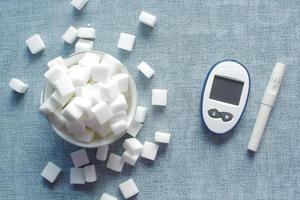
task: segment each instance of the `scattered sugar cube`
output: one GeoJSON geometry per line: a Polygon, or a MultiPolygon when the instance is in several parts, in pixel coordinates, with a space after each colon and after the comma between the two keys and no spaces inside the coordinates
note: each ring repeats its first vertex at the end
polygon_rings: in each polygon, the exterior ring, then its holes
{"type": "Polygon", "coordinates": [[[167,104],[167,94],[168,90],[157,89],[153,89],[152,92],[152,105],[162,106],[166,106],[167,104]]]}
{"type": "Polygon", "coordinates": [[[127,121],[127,115],[126,111],[122,111],[120,112],[119,112],[113,115],[115,116],[109,121],[110,124],[111,122],[111,124],[122,120],[127,121]]]}
{"type": "Polygon", "coordinates": [[[145,141],[143,150],[141,154],[141,157],[151,160],[155,160],[158,149],[158,145],[147,141],[145,141]]]}
{"type": "Polygon", "coordinates": [[[139,140],[135,138],[129,138],[125,140],[123,144],[123,148],[129,153],[134,155],[135,154],[140,154],[143,150],[143,144],[141,144],[139,140]]]}
{"type": "Polygon", "coordinates": [[[78,30],[78,36],[79,38],[90,39],[95,39],[95,29],[91,27],[80,27],[78,30]]]}
{"type": "Polygon", "coordinates": [[[133,137],[136,137],[141,129],[143,125],[141,123],[134,121],[133,121],[127,130],[127,133],[133,137]]]}
{"type": "Polygon", "coordinates": [[[119,200],[117,198],[107,193],[103,193],[100,199],[101,200],[119,200]]]}
{"type": "Polygon", "coordinates": [[[127,102],[123,94],[120,94],[110,105],[110,107],[112,111],[114,114],[124,111],[126,111],[128,107],[127,102]]]}
{"type": "Polygon", "coordinates": [[[164,143],[168,144],[170,142],[170,138],[171,134],[169,133],[159,132],[155,132],[155,141],[160,143],[164,143]]]}
{"type": "Polygon", "coordinates": [[[39,111],[46,115],[52,114],[59,106],[56,102],[52,101],[50,100],[52,99],[49,99],[43,103],[39,108],[39,111]]]}
{"type": "Polygon", "coordinates": [[[26,44],[32,54],[36,54],[45,49],[45,45],[41,38],[39,34],[36,34],[32,36],[26,40],[26,44]]]}
{"type": "Polygon", "coordinates": [[[58,166],[51,162],[48,162],[47,164],[40,175],[50,182],[53,183],[56,179],[61,171],[61,167],[60,169],[58,166]]]}
{"type": "Polygon", "coordinates": [[[144,11],[142,11],[139,16],[139,20],[140,22],[149,26],[154,27],[156,23],[157,19],[156,16],[153,15],[144,11]]]}
{"type": "Polygon", "coordinates": [[[77,9],[77,10],[81,10],[86,4],[88,1],[89,0],[72,0],[71,3],[71,5],[77,9]]]}
{"type": "Polygon", "coordinates": [[[82,120],[77,120],[75,121],[69,121],[66,123],[66,127],[69,133],[74,134],[74,135],[85,134],[86,129],[85,125],[86,124],[81,121],[82,120]]]}
{"type": "Polygon", "coordinates": [[[75,167],[79,167],[89,164],[90,161],[89,160],[87,153],[85,149],[81,149],[81,150],[76,151],[72,153],[71,152],[71,157],[75,167]]]}
{"type": "Polygon", "coordinates": [[[104,100],[111,102],[117,97],[119,96],[120,92],[119,87],[117,82],[113,80],[110,81],[105,83],[104,82],[101,86],[101,95],[103,99],[104,97],[104,100]]]}
{"type": "Polygon", "coordinates": [[[68,43],[71,44],[74,42],[77,37],[78,33],[78,30],[72,26],[70,26],[65,32],[62,37],[63,40],[68,43]]]}
{"type": "Polygon", "coordinates": [[[122,120],[115,122],[110,125],[111,131],[112,129],[113,134],[118,135],[119,135],[124,132],[127,128],[127,124],[125,120],[122,120]]]}
{"type": "Polygon", "coordinates": [[[138,188],[137,187],[132,178],[130,178],[130,179],[120,184],[119,187],[122,193],[124,198],[127,199],[133,196],[138,194],[139,192],[138,188]]]}
{"type": "Polygon", "coordinates": [[[68,105],[63,109],[62,114],[64,117],[71,121],[79,120],[83,114],[83,113],[78,107],[71,103],[68,103],[70,104],[66,104],[68,105]]]}
{"type": "Polygon", "coordinates": [[[146,107],[138,106],[137,105],[135,117],[135,121],[142,123],[144,122],[146,117],[147,109],[146,107]]]}
{"type": "Polygon", "coordinates": [[[91,66],[95,64],[98,64],[100,60],[100,58],[97,54],[89,52],[85,53],[85,54],[82,59],[79,60],[78,64],[81,66],[91,66]]]}
{"type": "Polygon", "coordinates": [[[122,157],[113,153],[111,153],[106,164],[106,166],[107,168],[112,170],[114,171],[121,172],[123,168],[124,162],[122,161],[122,157]]]}
{"type": "Polygon", "coordinates": [[[113,114],[110,108],[107,103],[103,101],[99,101],[98,104],[97,104],[91,108],[91,111],[95,116],[101,125],[107,122],[108,121],[113,118],[113,114]]]}
{"type": "Polygon", "coordinates": [[[87,165],[89,166],[85,166],[84,168],[85,182],[89,183],[94,182],[97,180],[96,169],[95,170],[95,165],[87,165]]]}
{"type": "Polygon", "coordinates": [[[128,90],[128,85],[129,79],[129,75],[124,73],[119,73],[121,74],[117,74],[112,77],[113,80],[117,81],[119,88],[119,89],[121,93],[129,91],[128,90]]]}
{"type": "Polygon", "coordinates": [[[124,151],[122,155],[122,158],[124,162],[130,165],[134,166],[136,163],[139,157],[139,154],[130,154],[129,152],[125,151],[124,151]]]}
{"type": "Polygon", "coordinates": [[[118,42],[117,47],[124,50],[131,51],[132,51],[134,45],[135,39],[135,35],[133,35],[125,33],[120,33],[119,41],[118,42]]]}
{"type": "Polygon", "coordinates": [[[109,66],[113,67],[112,68],[112,74],[114,74],[119,70],[117,69],[121,69],[123,65],[122,66],[121,62],[112,56],[108,54],[106,54],[102,57],[101,62],[101,64],[109,66]]]}
{"type": "Polygon", "coordinates": [[[70,184],[85,184],[85,182],[84,169],[82,168],[70,168],[70,184]]]}
{"type": "Polygon", "coordinates": [[[108,151],[109,149],[109,145],[102,145],[104,146],[100,146],[97,148],[96,159],[101,161],[105,161],[107,158],[108,151]]]}
{"type": "Polygon", "coordinates": [[[100,63],[102,64],[94,64],[92,68],[92,79],[95,81],[105,82],[110,80],[111,78],[111,76],[113,72],[113,67],[105,64],[100,63]]]}
{"type": "Polygon", "coordinates": [[[83,39],[79,39],[77,43],[75,45],[75,51],[76,53],[79,52],[93,50],[94,44],[94,42],[92,41],[83,39]]]}
{"type": "Polygon", "coordinates": [[[59,127],[60,127],[64,126],[66,122],[66,118],[62,115],[62,110],[63,109],[59,108],[55,111],[54,112],[51,118],[51,122],[54,126],[59,127]]]}
{"type": "Polygon", "coordinates": [[[9,87],[15,91],[19,93],[25,93],[28,87],[29,86],[20,80],[15,78],[12,78],[9,83],[9,87]]]}
{"type": "Polygon", "coordinates": [[[57,57],[51,60],[47,63],[48,68],[50,68],[56,65],[57,64],[62,65],[62,68],[64,66],[66,70],[67,68],[67,67],[62,57],[60,56],[58,57],[57,57]]]}
{"type": "Polygon", "coordinates": [[[137,67],[139,71],[143,73],[146,77],[150,79],[154,74],[155,72],[146,62],[142,61],[137,67]]]}
{"type": "Polygon", "coordinates": [[[44,76],[53,86],[57,80],[63,78],[66,74],[66,70],[61,67],[59,66],[61,65],[55,65],[53,66],[45,72],[44,76]]]}
{"type": "Polygon", "coordinates": [[[91,142],[94,139],[95,133],[93,130],[86,129],[84,133],[74,134],[73,137],[78,141],[84,142],[87,143],[91,142]]]}
{"type": "Polygon", "coordinates": [[[73,95],[62,96],[57,92],[59,91],[54,91],[54,92],[51,96],[50,98],[57,103],[62,107],[63,107],[68,103],[72,96],[73,95]]]}
{"type": "Polygon", "coordinates": [[[59,79],[54,83],[55,87],[61,96],[66,96],[71,95],[75,92],[75,88],[73,84],[71,79],[69,77],[65,76],[65,77],[59,79]]]}

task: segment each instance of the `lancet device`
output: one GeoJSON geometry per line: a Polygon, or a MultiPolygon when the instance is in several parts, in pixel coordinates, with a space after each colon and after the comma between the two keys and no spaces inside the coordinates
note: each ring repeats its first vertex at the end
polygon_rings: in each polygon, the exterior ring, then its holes
{"type": "Polygon", "coordinates": [[[227,132],[233,128],[238,122],[243,113],[245,107],[247,102],[250,88],[250,79],[249,74],[246,68],[240,63],[234,60],[225,60],[219,62],[212,66],[207,76],[204,86],[202,97],[202,117],[205,124],[208,129],[212,132],[218,134],[223,134],[227,132]]]}

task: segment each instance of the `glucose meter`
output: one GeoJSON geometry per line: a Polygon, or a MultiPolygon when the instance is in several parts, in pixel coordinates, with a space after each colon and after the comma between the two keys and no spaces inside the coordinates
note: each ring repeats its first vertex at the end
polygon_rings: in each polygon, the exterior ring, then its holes
{"type": "Polygon", "coordinates": [[[212,66],[207,76],[204,86],[202,98],[202,117],[205,124],[210,131],[217,134],[223,134],[227,132],[233,128],[238,122],[243,113],[245,107],[247,102],[250,86],[250,79],[249,74],[246,68],[240,63],[236,61],[232,60],[225,60],[219,62],[212,66]]]}

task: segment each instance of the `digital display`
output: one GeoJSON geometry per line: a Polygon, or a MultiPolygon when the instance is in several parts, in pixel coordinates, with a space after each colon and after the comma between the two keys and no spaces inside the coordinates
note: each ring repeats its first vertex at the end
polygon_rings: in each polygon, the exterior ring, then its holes
{"type": "Polygon", "coordinates": [[[212,99],[219,101],[228,103],[230,104],[239,105],[239,103],[243,87],[244,83],[243,82],[229,79],[219,76],[215,76],[213,82],[212,87],[209,98],[212,99]]]}

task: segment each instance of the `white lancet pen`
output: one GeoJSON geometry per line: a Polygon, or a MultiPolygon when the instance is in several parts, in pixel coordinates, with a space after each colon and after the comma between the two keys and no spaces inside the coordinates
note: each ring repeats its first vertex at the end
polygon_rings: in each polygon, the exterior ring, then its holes
{"type": "Polygon", "coordinates": [[[257,151],[259,145],[265,128],[272,108],[274,104],[281,85],[281,83],[284,73],[286,65],[281,63],[276,63],[275,67],[274,68],[270,79],[264,94],[258,114],[256,120],[248,146],[248,150],[255,152],[257,151]]]}

